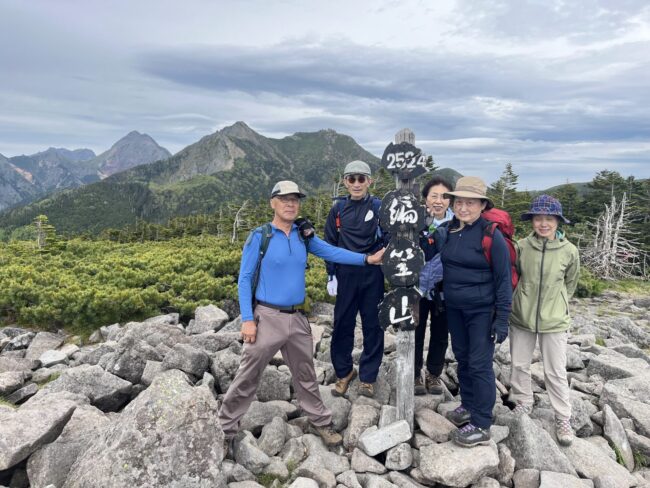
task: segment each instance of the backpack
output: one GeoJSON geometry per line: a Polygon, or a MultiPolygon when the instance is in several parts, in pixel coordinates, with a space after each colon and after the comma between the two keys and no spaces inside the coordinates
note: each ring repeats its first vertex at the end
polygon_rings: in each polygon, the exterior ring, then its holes
{"type": "MultiPolygon", "coordinates": [[[[336,214],[335,221],[337,232],[340,232],[341,226],[341,214],[344,208],[347,201],[347,197],[340,197],[335,200],[336,214]]],[[[377,220],[376,237],[377,241],[378,240],[382,239],[382,231],[380,226],[378,222],[379,213],[382,202],[378,197],[372,197],[372,209],[373,213],[377,220]]]]}
{"type": "Polygon", "coordinates": [[[482,212],[482,217],[490,223],[484,229],[484,234],[482,240],[482,247],[486,258],[491,267],[492,262],[491,257],[491,248],[496,227],[500,230],[505,239],[509,251],[511,268],[511,280],[513,291],[516,287],[519,280],[519,274],[517,270],[517,250],[516,245],[513,240],[514,230],[514,226],[511,218],[508,212],[501,209],[493,208],[482,212]]]}
{"type": "MultiPolygon", "coordinates": [[[[514,228],[510,215],[507,211],[495,208],[482,212],[482,216],[488,223],[483,230],[483,235],[481,243],[484,255],[489,265],[492,266],[491,250],[493,241],[494,232],[498,228],[504,237],[509,252],[510,260],[511,283],[514,291],[519,281],[519,274],[517,270],[517,250],[516,245],[513,240],[514,228]]],[[[446,242],[448,234],[447,221],[436,229],[440,238],[441,244],[446,242]]]]}
{"type": "MultiPolygon", "coordinates": [[[[266,223],[254,229],[251,234],[258,232],[261,233],[261,240],[258,258],[252,280],[252,293],[253,307],[255,304],[255,296],[260,274],[262,260],[264,257],[268,248],[270,240],[273,236],[273,229],[270,223],[266,223]]],[[[309,241],[303,238],[302,234],[298,232],[300,239],[304,244],[308,252],[309,241]]],[[[309,266],[307,263],[307,269],[309,266]]]]}

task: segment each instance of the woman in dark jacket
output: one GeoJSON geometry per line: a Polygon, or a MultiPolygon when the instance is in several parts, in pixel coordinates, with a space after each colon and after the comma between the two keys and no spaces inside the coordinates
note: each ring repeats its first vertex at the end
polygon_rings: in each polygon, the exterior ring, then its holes
{"type": "Polygon", "coordinates": [[[458,374],[460,389],[461,405],[447,414],[447,418],[459,428],[450,434],[451,440],[463,446],[471,446],[489,443],[493,409],[496,398],[496,384],[492,364],[495,343],[502,343],[508,335],[508,320],[512,298],[512,292],[509,251],[504,238],[499,229],[495,230],[492,239],[490,264],[483,253],[482,241],[488,222],[480,216],[482,211],[494,207],[486,193],[486,184],[478,177],[463,177],[457,181],[455,191],[446,193],[452,200],[452,208],[455,216],[445,231],[445,226],[434,233],[435,244],[440,253],[443,266],[443,288],[453,352],[458,362],[458,374]]]}
{"type": "MultiPolygon", "coordinates": [[[[442,264],[438,253],[428,259],[420,274],[419,290],[422,295],[419,304],[419,321],[415,333],[415,369],[414,394],[421,395],[428,393],[438,395],[444,393],[440,377],[445,363],[445,355],[448,344],[448,333],[447,320],[442,289],[442,264]],[[427,355],[424,383],[422,377],[422,371],[424,351],[424,345],[428,318],[430,318],[429,326],[430,336],[427,355]]],[[[421,235],[421,239],[427,240],[431,239],[436,229],[442,224],[449,221],[453,218],[453,213],[449,207],[451,201],[444,194],[454,189],[446,179],[436,175],[426,183],[422,191],[427,211],[426,227],[421,235]]]]}

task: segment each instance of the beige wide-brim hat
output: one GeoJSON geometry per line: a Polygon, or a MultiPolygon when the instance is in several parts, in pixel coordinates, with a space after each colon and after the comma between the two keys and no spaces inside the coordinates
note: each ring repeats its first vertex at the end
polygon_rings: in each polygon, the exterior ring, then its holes
{"type": "Polygon", "coordinates": [[[487,187],[484,181],[478,177],[467,176],[465,177],[461,177],[456,183],[454,191],[444,193],[444,197],[452,197],[475,198],[487,201],[486,210],[494,207],[494,205],[490,198],[487,197],[487,187]]]}
{"type": "Polygon", "coordinates": [[[276,183],[272,190],[271,194],[271,198],[278,196],[293,194],[297,194],[301,198],[305,198],[306,196],[300,189],[296,183],[292,181],[287,180],[283,180],[276,183]]]}

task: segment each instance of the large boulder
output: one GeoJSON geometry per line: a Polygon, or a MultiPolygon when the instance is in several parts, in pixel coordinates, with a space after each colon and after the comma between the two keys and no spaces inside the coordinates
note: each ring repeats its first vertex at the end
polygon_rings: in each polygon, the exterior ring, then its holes
{"type": "Polygon", "coordinates": [[[650,372],[650,365],[642,359],[634,358],[630,358],[617,353],[607,353],[598,355],[591,358],[587,370],[588,376],[599,375],[606,380],[609,380],[632,377],[644,373],[650,372]]]}
{"type": "Polygon", "coordinates": [[[625,465],[629,471],[633,471],[635,463],[634,460],[634,455],[625,430],[621,422],[609,405],[605,405],[603,409],[604,419],[603,432],[604,430],[604,436],[618,451],[625,465]]]}
{"type": "Polygon", "coordinates": [[[0,471],[9,469],[24,460],[43,445],[51,442],[57,438],[77,407],[77,403],[68,399],[63,395],[54,394],[39,400],[34,399],[16,410],[0,410],[0,471]]]}
{"type": "Polygon", "coordinates": [[[211,354],[227,348],[234,343],[239,343],[241,336],[239,332],[226,332],[222,331],[218,333],[211,331],[209,332],[203,333],[196,335],[191,335],[189,339],[189,344],[196,348],[201,349],[211,354]]]}
{"type": "Polygon", "coordinates": [[[82,365],[63,371],[59,377],[43,386],[36,396],[39,397],[48,395],[54,392],[66,391],[83,395],[89,398],[91,404],[104,411],[117,411],[129,401],[133,385],[127,381],[103,370],[100,366],[82,365]]]}
{"type": "Polygon", "coordinates": [[[260,379],[256,393],[259,400],[263,402],[274,400],[282,400],[287,401],[291,400],[291,394],[290,387],[292,378],[290,373],[279,371],[276,367],[268,365],[264,370],[260,379]]]}
{"type": "Polygon", "coordinates": [[[27,349],[25,354],[25,358],[30,359],[39,359],[42,354],[47,351],[57,349],[64,342],[65,338],[60,335],[47,332],[38,332],[32,340],[27,349]]]}
{"type": "Polygon", "coordinates": [[[358,403],[352,406],[347,429],[345,430],[343,443],[346,449],[350,450],[350,451],[356,447],[359,439],[365,430],[372,426],[377,424],[379,419],[379,411],[372,406],[358,403]]]}
{"type": "Polygon", "coordinates": [[[346,398],[332,395],[330,386],[319,385],[319,389],[322,400],[324,404],[332,413],[332,422],[335,430],[340,432],[348,426],[348,418],[351,408],[351,403],[346,398]]]}
{"type": "Polygon", "coordinates": [[[233,343],[227,348],[216,352],[212,357],[211,372],[215,379],[218,389],[221,393],[225,393],[230,385],[238,369],[241,362],[241,358],[240,354],[241,348],[238,343],[233,343]]]}
{"type": "Polygon", "coordinates": [[[508,419],[509,434],[505,441],[516,463],[517,469],[536,469],[542,471],[552,471],[564,473],[575,476],[576,472],[572,465],[567,458],[560,450],[549,434],[535,422],[526,415],[518,417],[512,417],[508,419]]]}
{"type": "Polygon", "coordinates": [[[0,397],[5,397],[15,391],[22,387],[27,376],[26,372],[22,371],[9,371],[7,372],[0,373],[0,397]]]}
{"type": "Polygon", "coordinates": [[[634,421],[635,430],[640,434],[650,438],[650,374],[646,373],[635,377],[620,379],[609,381],[604,385],[602,393],[599,400],[599,404],[603,409],[605,405],[609,405],[619,418],[630,418],[634,421]]]}
{"type": "Polygon", "coordinates": [[[586,478],[593,479],[600,476],[613,476],[619,479],[622,484],[627,487],[635,486],[636,480],[625,468],[609,458],[605,451],[590,442],[580,438],[575,438],[570,446],[561,447],[561,449],[574,466],[579,476],[586,478]]]}
{"type": "Polygon", "coordinates": [[[169,369],[178,369],[197,378],[201,378],[208,369],[210,364],[210,359],[208,355],[205,351],[193,347],[187,344],[177,344],[166,355],[162,363],[162,368],[166,370],[169,369]]]}
{"type": "Polygon", "coordinates": [[[158,376],[151,385],[126,407],[119,416],[90,443],[69,472],[64,488],[75,488],[105,486],[137,486],[142,488],[167,487],[204,488],[226,485],[220,467],[224,456],[223,447],[224,434],[218,421],[218,404],[206,387],[193,387],[184,373],[178,370],[169,370],[158,376]]]}
{"type": "Polygon", "coordinates": [[[240,430],[246,430],[251,432],[256,435],[260,434],[263,427],[271,422],[276,417],[280,417],[283,421],[287,421],[287,415],[284,409],[280,405],[253,401],[245,415],[242,418],[240,422],[240,430]]]}
{"type": "Polygon", "coordinates": [[[610,327],[626,337],[641,348],[646,348],[650,347],[650,334],[645,330],[634,322],[629,316],[619,316],[614,318],[610,322],[610,327]]]}
{"type": "Polygon", "coordinates": [[[0,373],[15,371],[21,371],[30,372],[33,370],[38,369],[40,365],[40,361],[36,359],[15,358],[9,357],[0,357],[0,373]]]}
{"type": "Polygon", "coordinates": [[[195,318],[186,330],[187,334],[200,334],[212,331],[218,331],[228,322],[229,318],[227,313],[214,305],[211,304],[206,306],[197,307],[195,311],[195,318]]]}
{"type": "Polygon", "coordinates": [[[497,474],[499,463],[499,457],[496,444],[492,442],[488,445],[475,447],[470,449],[456,445],[452,442],[438,444],[432,444],[422,447],[420,451],[420,469],[424,477],[429,481],[453,487],[465,487],[474,483],[483,477],[497,474]]]}
{"type": "Polygon", "coordinates": [[[29,459],[27,465],[27,471],[32,488],[43,488],[50,484],[57,486],[63,486],[70,469],[79,455],[102,430],[108,426],[110,422],[107,416],[95,407],[89,406],[80,406],[75,411],[59,437],[53,442],[44,446],[33,454],[29,459]]]}

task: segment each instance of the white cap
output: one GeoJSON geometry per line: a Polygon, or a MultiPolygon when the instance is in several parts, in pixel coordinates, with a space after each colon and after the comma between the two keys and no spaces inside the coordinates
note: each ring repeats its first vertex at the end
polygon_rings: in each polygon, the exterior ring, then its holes
{"type": "Polygon", "coordinates": [[[371,176],[371,170],[368,164],[364,162],[359,160],[355,160],[347,164],[344,170],[344,176],[354,174],[358,174],[362,175],[371,176]]]}
{"type": "Polygon", "coordinates": [[[283,180],[276,183],[272,190],[271,195],[272,198],[276,196],[286,195],[293,194],[297,194],[301,198],[305,198],[306,195],[301,191],[296,183],[292,181],[287,180],[283,180]]]}

